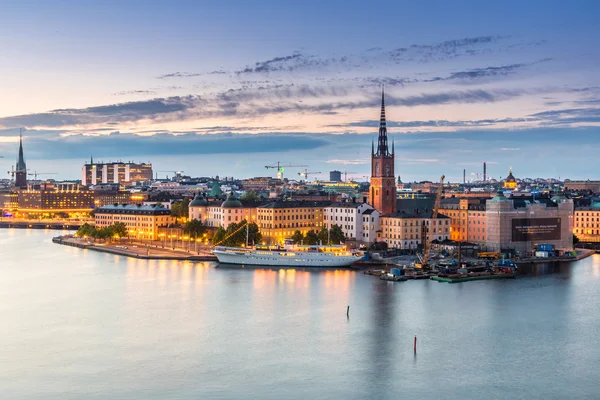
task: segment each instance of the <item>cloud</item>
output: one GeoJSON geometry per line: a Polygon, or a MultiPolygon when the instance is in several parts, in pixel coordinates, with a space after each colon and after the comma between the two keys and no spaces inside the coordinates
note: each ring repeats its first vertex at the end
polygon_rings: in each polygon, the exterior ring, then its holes
{"type": "Polygon", "coordinates": [[[369,159],[331,159],[326,161],[329,164],[353,165],[357,165],[370,164],[371,160],[369,159]]]}
{"type": "Polygon", "coordinates": [[[178,72],[173,72],[175,73],[170,73],[158,76],[157,79],[161,79],[180,78],[186,78],[197,77],[203,75],[200,73],[178,72]]]}
{"type": "Polygon", "coordinates": [[[112,94],[116,96],[133,95],[139,95],[156,94],[156,92],[152,90],[131,90],[127,91],[122,91],[112,94]]]}
{"type": "Polygon", "coordinates": [[[501,148],[498,150],[505,151],[519,151],[522,149],[520,148],[501,148]]]}

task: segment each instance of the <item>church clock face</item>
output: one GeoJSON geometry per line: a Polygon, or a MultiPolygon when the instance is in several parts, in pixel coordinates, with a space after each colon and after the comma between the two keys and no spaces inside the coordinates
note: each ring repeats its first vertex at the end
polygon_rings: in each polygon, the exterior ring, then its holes
{"type": "Polygon", "coordinates": [[[379,176],[380,168],[379,163],[376,163],[375,166],[375,172],[376,176],[379,176]]]}
{"type": "Polygon", "coordinates": [[[385,166],[385,176],[390,176],[390,166],[391,165],[387,164],[385,166]]]}

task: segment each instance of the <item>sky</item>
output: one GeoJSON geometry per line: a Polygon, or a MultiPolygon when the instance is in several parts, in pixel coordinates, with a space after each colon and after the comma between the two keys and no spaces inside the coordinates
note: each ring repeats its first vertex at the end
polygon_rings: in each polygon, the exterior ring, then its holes
{"type": "Polygon", "coordinates": [[[28,169],[59,179],[79,179],[83,161],[151,161],[160,178],[180,169],[190,176],[228,176],[243,177],[274,175],[274,170],[263,167],[279,162],[308,167],[289,167],[285,173],[290,179],[305,168],[316,173],[312,177],[326,179],[330,170],[347,171],[349,179],[366,180],[370,172],[371,141],[377,136],[381,89],[385,87],[389,139],[396,144],[396,172],[404,181],[437,180],[442,173],[451,181],[461,181],[465,168],[468,180],[480,177],[484,160],[490,177],[506,177],[511,166],[516,177],[555,177],[575,179],[598,179],[600,140],[600,27],[597,23],[600,1],[489,2],[475,1],[168,1],[0,1],[0,164],[7,172],[16,162],[19,130],[24,129],[24,147],[28,169]]]}

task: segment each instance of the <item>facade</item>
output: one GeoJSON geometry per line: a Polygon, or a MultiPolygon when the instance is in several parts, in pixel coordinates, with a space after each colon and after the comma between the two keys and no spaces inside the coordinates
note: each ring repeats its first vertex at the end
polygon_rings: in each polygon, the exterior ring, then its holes
{"type": "Polygon", "coordinates": [[[257,218],[258,212],[257,207],[263,203],[253,202],[244,202],[237,200],[231,193],[226,201],[218,200],[207,200],[199,192],[189,205],[189,220],[196,219],[202,221],[203,224],[210,227],[222,227],[225,229],[232,223],[238,223],[244,220],[257,223],[257,218]]]}
{"type": "Polygon", "coordinates": [[[417,210],[413,212],[407,212],[403,211],[386,215],[380,216],[380,230],[378,233],[378,241],[387,243],[389,248],[408,249],[416,249],[422,245],[424,240],[432,241],[435,240],[441,241],[449,239],[450,229],[450,219],[443,215],[439,215],[434,220],[432,210],[417,210]]]}
{"type": "Polygon", "coordinates": [[[333,182],[340,182],[342,181],[341,176],[341,172],[336,170],[332,171],[331,170],[329,174],[330,176],[329,180],[333,182]]]}
{"type": "Polygon", "coordinates": [[[379,228],[379,218],[380,214],[370,205],[366,203],[334,203],[324,209],[324,214],[323,218],[325,226],[330,229],[335,225],[340,226],[346,238],[367,244],[372,243],[376,241],[376,233],[379,228]]]}
{"type": "Polygon", "coordinates": [[[20,135],[19,148],[18,156],[14,174],[15,176],[15,188],[22,189],[27,189],[27,171],[26,164],[24,158],[23,148],[22,143],[22,135],[20,135]]]}
{"type": "Polygon", "coordinates": [[[486,198],[451,198],[447,199],[443,199],[440,205],[439,213],[450,218],[450,240],[474,243],[484,246],[486,242],[486,198]]]}
{"type": "Polygon", "coordinates": [[[593,202],[591,207],[578,207],[574,212],[574,223],[573,232],[581,242],[600,242],[600,204],[593,202]]]}
{"type": "Polygon", "coordinates": [[[86,163],[82,168],[82,185],[87,186],[101,184],[107,184],[112,183],[125,185],[152,180],[153,176],[152,165],[143,163],[139,164],[118,162],[114,163],[94,163],[92,158],[89,164],[86,163]]]}
{"type": "Polygon", "coordinates": [[[261,191],[273,189],[281,185],[282,181],[278,179],[270,177],[253,177],[255,178],[246,179],[241,182],[244,189],[248,191],[248,190],[261,191]]]}
{"type": "Polygon", "coordinates": [[[519,198],[507,199],[501,191],[494,198],[486,201],[486,249],[490,251],[512,251],[527,254],[533,253],[534,246],[538,244],[553,244],[557,250],[572,250],[573,219],[574,215],[573,201],[562,196],[556,196],[551,199],[540,199],[536,200],[519,198]]]}
{"type": "Polygon", "coordinates": [[[65,184],[48,189],[44,188],[38,189],[31,189],[21,190],[17,192],[18,213],[31,214],[55,213],[59,212],[88,214],[95,207],[95,196],[93,192],[74,184],[65,184]]]}
{"type": "Polygon", "coordinates": [[[170,224],[175,223],[175,218],[171,216],[170,210],[160,207],[136,205],[109,205],[97,208],[94,217],[96,227],[101,228],[120,222],[125,224],[131,237],[142,239],[159,240],[158,228],[170,224]]]}
{"type": "Polygon", "coordinates": [[[600,181],[598,180],[593,181],[589,180],[569,180],[567,178],[564,182],[564,186],[566,190],[579,191],[590,191],[594,193],[600,193],[600,181]]]}
{"type": "Polygon", "coordinates": [[[372,162],[370,193],[370,204],[383,215],[394,213],[396,210],[396,187],[394,173],[394,144],[390,153],[388,147],[385,113],[384,95],[382,91],[382,100],[379,131],[377,150],[376,153],[372,145],[372,162]]]}
{"type": "Polygon", "coordinates": [[[324,225],[324,210],[332,203],[328,202],[275,201],[257,207],[257,222],[261,233],[267,241],[282,243],[284,239],[292,237],[295,231],[299,231],[305,235],[309,230],[320,231],[324,225]]]}

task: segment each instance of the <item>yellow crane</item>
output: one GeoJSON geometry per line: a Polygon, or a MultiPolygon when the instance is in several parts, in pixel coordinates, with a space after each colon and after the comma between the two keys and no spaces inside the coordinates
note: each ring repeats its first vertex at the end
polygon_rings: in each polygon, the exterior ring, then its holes
{"type": "MultiPolygon", "coordinates": [[[[441,198],[443,191],[443,184],[445,177],[443,174],[440,179],[440,183],[437,189],[437,191],[434,206],[432,212],[432,222],[431,229],[435,230],[434,223],[437,218],[439,207],[440,209],[441,198]]],[[[424,268],[429,266],[428,262],[429,260],[430,245],[428,231],[424,225],[423,230],[423,256],[421,260],[420,267],[424,268]]],[[[418,268],[420,264],[416,264],[418,268]]]]}

